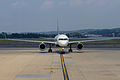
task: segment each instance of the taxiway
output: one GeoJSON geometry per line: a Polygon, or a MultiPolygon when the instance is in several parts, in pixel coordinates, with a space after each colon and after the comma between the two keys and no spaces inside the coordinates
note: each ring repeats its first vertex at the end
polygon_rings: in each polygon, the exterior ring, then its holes
{"type": "MultiPolygon", "coordinates": [[[[37,49],[25,49],[20,48],[22,49],[0,49],[0,80],[63,80],[65,79],[63,75],[63,69],[61,63],[61,58],[60,54],[55,52],[53,53],[48,53],[45,51],[41,52],[37,49]]],[[[69,80],[120,80],[120,50],[118,49],[103,49],[105,50],[99,49],[83,49],[82,51],[78,52],[76,51],[72,53],[63,54],[63,55],[65,66],[67,70],[67,74],[69,78],[69,80]]]]}

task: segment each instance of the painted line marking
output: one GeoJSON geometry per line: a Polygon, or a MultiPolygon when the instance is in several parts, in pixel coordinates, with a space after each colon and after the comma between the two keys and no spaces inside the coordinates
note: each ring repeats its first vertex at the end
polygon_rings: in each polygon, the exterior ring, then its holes
{"type": "Polygon", "coordinates": [[[65,65],[63,54],[60,54],[61,59],[62,71],[63,69],[64,80],[69,80],[69,79],[66,66],[65,65]]]}

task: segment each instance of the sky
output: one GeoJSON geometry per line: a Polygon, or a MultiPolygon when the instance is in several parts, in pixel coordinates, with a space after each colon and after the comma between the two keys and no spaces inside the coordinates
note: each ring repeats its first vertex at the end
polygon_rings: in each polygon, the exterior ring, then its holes
{"type": "Polygon", "coordinates": [[[65,31],[83,29],[95,29],[114,28],[120,28],[120,0],[0,0],[0,32],[41,32],[52,31],[56,31],[57,19],[58,16],[60,32],[61,31],[65,31]]]}

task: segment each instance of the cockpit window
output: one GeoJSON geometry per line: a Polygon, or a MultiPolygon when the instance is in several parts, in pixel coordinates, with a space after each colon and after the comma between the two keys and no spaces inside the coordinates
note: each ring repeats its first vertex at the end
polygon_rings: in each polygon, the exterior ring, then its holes
{"type": "Polygon", "coordinates": [[[66,38],[59,38],[59,40],[69,40],[66,38]]]}
{"type": "Polygon", "coordinates": [[[64,38],[64,40],[69,40],[66,38],[64,38]]]}

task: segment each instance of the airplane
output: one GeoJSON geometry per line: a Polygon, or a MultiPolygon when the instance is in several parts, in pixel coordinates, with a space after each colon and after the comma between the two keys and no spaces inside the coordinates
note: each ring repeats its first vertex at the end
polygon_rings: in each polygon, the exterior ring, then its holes
{"type": "Polygon", "coordinates": [[[90,40],[76,41],[68,41],[70,40],[66,34],[57,34],[59,35],[55,36],[54,40],[56,40],[54,42],[50,41],[39,41],[31,40],[27,40],[13,39],[6,39],[8,40],[21,41],[29,42],[40,43],[39,45],[39,49],[42,51],[44,51],[46,49],[46,45],[50,45],[49,46],[48,52],[52,53],[52,46],[55,46],[61,48],[61,52],[64,52],[64,48],[67,46],[69,46],[69,48],[68,52],[73,52],[72,47],[73,44],[75,44],[78,50],[80,50],[84,47],[82,43],[80,42],[85,42],[94,41],[96,40],[90,40]]]}
{"type": "Polygon", "coordinates": [[[111,38],[101,38],[96,40],[96,39],[87,40],[77,41],[70,41],[70,40],[66,34],[59,34],[59,31],[57,36],[55,36],[54,40],[56,41],[52,42],[54,41],[42,41],[28,40],[12,39],[6,39],[9,40],[21,41],[30,42],[41,43],[39,45],[39,49],[42,51],[44,51],[46,48],[47,43],[49,46],[48,52],[51,53],[52,53],[52,46],[55,46],[61,48],[61,53],[62,51],[64,54],[64,49],[67,45],[69,48],[68,52],[73,52],[72,47],[73,44],[76,45],[77,50],[81,50],[84,46],[82,43],[82,42],[86,42],[99,41],[107,40],[116,39],[120,39],[120,38],[116,37],[115,39],[115,37],[111,38]]]}
{"type": "Polygon", "coordinates": [[[89,42],[96,41],[100,41],[114,39],[116,38],[111,38],[101,39],[103,38],[96,40],[94,39],[90,40],[76,41],[68,41],[70,40],[66,34],[58,34],[57,37],[56,35],[54,39],[56,40],[54,42],[50,41],[39,41],[31,40],[27,40],[13,39],[6,39],[9,40],[21,41],[30,42],[41,43],[39,45],[39,49],[43,51],[47,48],[46,47],[47,43],[49,46],[48,52],[51,53],[52,53],[52,46],[55,46],[61,48],[61,52],[64,53],[64,48],[67,46],[69,46],[69,48],[68,52],[73,52],[72,47],[73,44],[75,44],[77,49],[80,50],[85,46],[81,43],[84,42],[89,42]]]}

